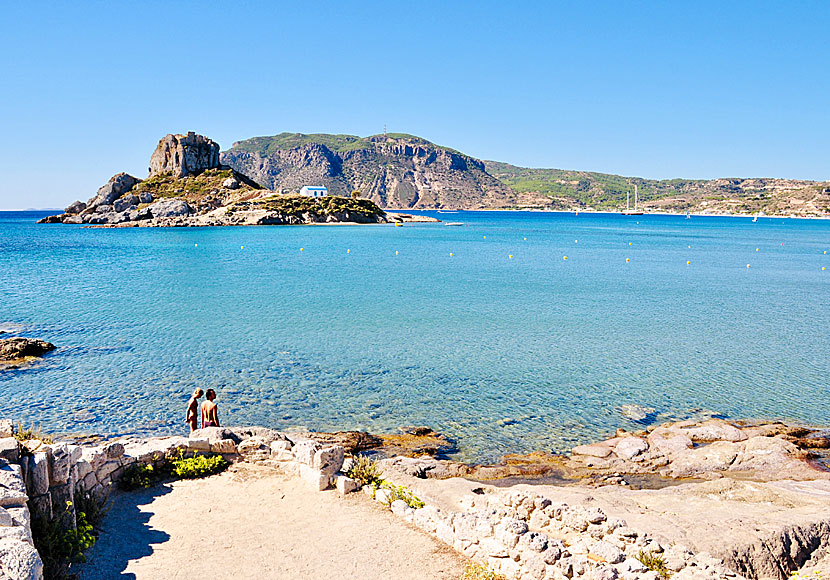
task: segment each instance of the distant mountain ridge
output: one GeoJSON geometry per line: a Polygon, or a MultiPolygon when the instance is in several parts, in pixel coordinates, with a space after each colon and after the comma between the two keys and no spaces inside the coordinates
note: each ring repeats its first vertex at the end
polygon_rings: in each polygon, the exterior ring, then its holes
{"type": "Polygon", "coordinates": [[[525,168],[495,161],[483,161],[413,135],[397,133],[364,137],[340,134],[283,133],[273,136],[256,137],[234,143],[231,149],[221,153],[221,162],[250,177],[268,189],[290,193],[305,185],[326,185],[333,194],[348,195],[355,189],[382,207],[421,209],[511,209],[530,208],[572,210],[576,209],[617,210],[625,208],[626,196],[637,184],[642,207],[654,211],[728,213],[765,213],[771,215],[824,215],[830,212],[830,182],[765,178],[748,178],[652,180],[593,172],[553,169],[525,168]]]}

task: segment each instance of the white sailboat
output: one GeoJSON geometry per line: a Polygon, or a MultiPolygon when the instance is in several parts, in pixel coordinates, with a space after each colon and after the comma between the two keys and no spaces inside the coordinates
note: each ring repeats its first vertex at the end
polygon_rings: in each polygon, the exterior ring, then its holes
{"type": "Polygon", "coordinates": [[[622,212],[622,215],[643,215],[643,211],[637,209],[638,197],[638,191],[637,184],[634,184],[635,198],[633,211],[630,207],[630,192],[627,192],[627,199],[626,210],[622,212]]]}

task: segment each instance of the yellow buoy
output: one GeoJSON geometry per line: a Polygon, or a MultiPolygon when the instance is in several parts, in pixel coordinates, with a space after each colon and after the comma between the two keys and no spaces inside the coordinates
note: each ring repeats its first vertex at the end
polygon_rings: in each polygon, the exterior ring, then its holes
{"type": "Polygon", "coordinates": [[[688,261],[686,263],[687,265],[691,265],[689,264],[692,262],[688,261]]]}
{"type": "Polygon", "coordinates": [[[827,251],[824,251],[825,256],[827,253],[827,251]]]}
{"type": "Polygon", "coordinates": [[[300,250],[301,252],[305,249],[301,247],[300,250]]]}
{"type": "Polygon", "coordinates": [[[240,248],[244,250],[244,246],[240,246],[242,247],[240,248]]]}
{"type": "Polygon", "coordinates": [[[750,268],[750,266],[752,265],[748,264],[747,263],[746,268],[750,268]]]}
{"type": "Polygon", "coordinates": [[[760,251],[759,250],[759,248],[756,248],[756,252],[760,251]]]}
{"type": "Polygon", "coordinates": [[[629,242],[629,246],[633,245],[631,244],[633,243],[629,242]]]}
{"type": "Polygon", "coordinates": [[[513,257],[512,253],[510,256],[509,254],[509,258],[512,259],[513,257]]]}
{"type": "Polygon", "coordinates": [[[626,258],[626,261],[627,263],[631,261],[630,260],[629,258],[626,258]]]}
{"type": "Polygon", "coordinates": [[[453,253],[450,253],[450,257],[453,257],[453,253]]]}
{"type": "Polygon", "coordinates": [[[347,253],[350,253],[350,249],[347,249],[347,253]]]}
{"type": "Polygon", "coordinates": [[[826,267],[822,267],[822,271],[826,270],[826,267]]]}
{"type": "Polygon", "coordinates": [[[526,237],[522,239],[524,239],[525,242],[527,239],[526,237]]]}
{"type": "Polygon", "coordinates": [[[397,251],[394,253],[397,255],[400,253],[397,251]]]}
{"type": "Polygon", "coordinates": [[[691,247],[689,244],[688,248],[690,249],[691,247]]]}
{"type": "Polygon", "coordinates": [[[486,239],[486,235],[482,237],[484,238],[485,239],[486,239]]]}
{"type": "Polygon", "coordinates": [[[195,243],[194,246],[197,247],[198,247],[198,243],[195,243]]]}
{"type": "Polygon", "coordinates": [[[567,260],[568,259],[567,256],[563,256],[563,260],[567,260]]]}

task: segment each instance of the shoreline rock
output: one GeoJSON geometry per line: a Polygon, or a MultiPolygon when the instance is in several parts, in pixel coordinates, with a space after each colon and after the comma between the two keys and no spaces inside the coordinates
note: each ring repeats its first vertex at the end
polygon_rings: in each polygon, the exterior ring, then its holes
{"type": "MultiPolygon", "coordinates": [[[[389,507],[393,514],[436,537],[466,557],[482,562],[511,579],[541,578],[655,580],[636,558],[641,551],[660,554],[667,566],[681,580],[786,578],[786,574],[830,549],[830,514],[824,520],[814,507],[821,492],[830,494],[830,482],[809,480],[756,484],[726,477],[718,481],[691,483],[655,492],[631,490],[607,485],[595,490],[582,485],[550,486],[513,485],[502,489],[455,476],[443,481],[427,475],[441,462],[431,457],[414,458],[397,455],[379,461],[384,479],[396,485],[404,485],[425,502],[425,507],[412,507],[383,488],[368,488],[367,495],[389,507]],[[718,494],[749,507],[752,518],[735,520],[729,537],[720,542],[717,553],[687,548],[663,534],[674,527],[660,514],[684,504],[693,507],[701,498],[711,503],[718,494]],[[781,513],[764,525],[753,520],[772,505],[781,513]],[[638,507],[625,518],[610,515],[630,502],[638,507]],[[657,511],[648,520],[643,509],[657,511]]],[[[333,488],[343,495],[359,490],[359,484],[346,475],[352,459],[345,457],[348,450],[401,450],[401,437],[411,452],[421,449],[422,442],[441,438],[429,428],[401,428],[401,435],[377,436],[352,431],[332,434],[289,433],[256,426],[201,429],[186,437],[128,438],[90,445],[28,441],[21,445],[11,437],[0,440],[11,444],[0,460],[0,473],[9,472],[8,481],[0,487],[0,505],[27,505],[33,517],[55,517],[53,507],[75,492],[99,494],[118,481],[131,464],[155,465],[171,457],[211,451],[225,455],[230,460],[266,465],[303,480],[312,494],[333,488]]],[[[746,454],[758,437],[796,446],[782,437],[808,437],[803,428],[778,424],[745,425],[706,421],[663,424],[650,431],[674,437],[679,429],[702,450],[717,444],[742,445],[746,454]]],[[[604,459],[626,453],[633,459],[650,451],[628,440],[639,437],[648,444],[648,437],[625,434],[603,443],[613,450],[604,459]]],[[[15,547],[23,551],[30,533],[23,518],[15,547]]],[[[29,553],[33,579],[37,577],[38,560],[29,553]]]]}
{"type": "Polygon", "coordinates": [[[0,370],[17,368],[38,359],[48,352],[56,349],[55,345],[39,339],[31,339],[19,337],[11,337],[9,338],[0,338],[0,370]]]}

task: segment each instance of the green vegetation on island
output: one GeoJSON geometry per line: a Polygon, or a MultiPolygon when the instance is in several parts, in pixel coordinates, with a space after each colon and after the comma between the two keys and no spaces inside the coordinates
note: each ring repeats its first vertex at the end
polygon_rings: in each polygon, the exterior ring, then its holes
{"type": "Polygon", "coordinates": [[[349,198],[336,196],[330,196],[319,198],[314,198],[296,195],[276,195],[264,198],[237,202],[229,208],[228,212],[247,211],[261,209],[287,216],[301,217],[305,214],[314,214],[324,216],[331,216],[349,214],[354,214],[367,217],[377,217],[382,216],[386,213],[369,199],[354,197],[349,198]]]}
{"type": "Polygon", "coordinates": [[[205,196],[223,189],[223,183],[230,178],[237,181],[239,189],[261,190],[263,187],[239,173],[229,168],[213,168],[204,170],[197,174],[178,178],[174,177],[170,172],[159,174],[137,183],[130,193],[137,195],[148,193],[152,195],[154,199],[165,198],[182,198],[188,200],[205,196]]]}

